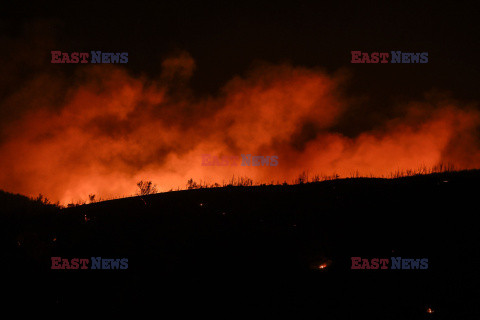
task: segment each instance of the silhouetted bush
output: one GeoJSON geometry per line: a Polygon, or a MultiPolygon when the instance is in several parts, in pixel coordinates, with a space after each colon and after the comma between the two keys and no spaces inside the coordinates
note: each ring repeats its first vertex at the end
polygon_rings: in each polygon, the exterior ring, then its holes
{"type": "Polygon", "coordinates": [[[139,181],[137,184],[140,190],[139,195],[143,196],[144,195],[154,194],[157,193],[156,185],[153,185],[152,181],[139,181]]]}

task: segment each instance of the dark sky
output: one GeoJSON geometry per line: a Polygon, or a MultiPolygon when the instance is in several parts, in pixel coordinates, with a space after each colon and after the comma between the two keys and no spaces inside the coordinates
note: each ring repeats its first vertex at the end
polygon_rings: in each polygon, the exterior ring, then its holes
{"type": "Polygon", "coordinates": [[[367,95],[370,109],[380,110],[398,102],[421,98],[424,93],[432,91],[449,92],[455,99],[478,100],[480,96],[478,88],[479,66],[478,58],[479,20],[474,7],[455,3],[388,1],[377,2],[353,1],[340,2],[304,1],[276,2],[182,1],[139,2],[65,1],[50,4],[15,1],[2,2],[1,18],[2,34],[10,39],[25,37],[25,30],[40,25],[35,36],[44,35],[54,41],[51,48],[44,46],[32,53],[49,65],[49,50],[80,51],[100,50],[112,52],[129,51],[129,61],[126,67],[136,74],[145,73],[153,77],[161,73],[161,60],[177,51],[186,50],[196,60],[196,69],[190,85],[197,94],[212,94],[235,75],[243,74],[257,61],[276,63],[288,62],[294,65],[323,68],[332,73],[344,67],[350,74],[348,90],[353,95],[367,95]],[[409,52],[429,52],[429,63],[405,65],[350,64],[351,50],[387,52],[394,50],[409,52]]]}
{"type": "Polygon", "coordinates": [[[335,1],[243,2],[177,1],[142,2],[64,1],[47,5],[42,2],[3,1],[1,10],[2,32],[11,37],[20,35],[25,23],[41,20],[48,22],[50,32],[57,42],[55,49],[65,51],[100,50],[129,52],[129,68],[136,72],[159,73],[161,58],[175,50],[187,50],[197,62],[197,71],[192,83],[197,90],[213,91],[235,74],[241,73],[257,59],[275,63],[287,61],[297,65],[320,66],[332,71],[344,65],[351,68],[360,87],[383,91],[387,89],[396,94],[407,91],[413,93],[434,87],[450,89],[461,97],[477,97],[479,25],[478,13],[472,6],[432,1],[428,2],[383,1],[375,4],[369,1],[335,1]],[[350,65],[350,50],[375,51],[429,51],[429,65],[350,65]]]}

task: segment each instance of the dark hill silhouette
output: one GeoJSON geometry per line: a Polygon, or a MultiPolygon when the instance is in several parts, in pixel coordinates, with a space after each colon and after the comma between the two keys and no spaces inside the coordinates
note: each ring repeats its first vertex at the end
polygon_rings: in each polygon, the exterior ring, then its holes
{"type": "MultiPolygon", "coordinates": [[[[178,317],[191,312],[197,315],[218,316],[228,319],[239,315],[269,319],[276,317],[338,319],[472,319],[477,315],[480,253],[477,219],[480,170],[470,170],[392,179],[354,178],[296,185],[212,188],[172,192],[107,201],[63,209],[42,205],[34,210],[35,214],[17,216],[11,212],[24,208],[13,203],[8,215],[2,213],[2,219],[11,225],[3,229],[5,241],[3,265],[9,269],[12,303],[23,303],[57,311],[101,309],[115,311],[154,309],[157,315],[164,318],[173,313],[178,317]],[[51,256],[87,258],[129,258],[128,270],[50,270],[51,256]],[[374,258],[429,258],[428,270],[351,270],[351,256],[374,258]],[[29,241],[17,244],[21,236],[29,241]],[[427,308],[435,311],[427,314],[427,308]]],[[[1,193],[1,201],[15,203],[14,197],[1,193]]]]}

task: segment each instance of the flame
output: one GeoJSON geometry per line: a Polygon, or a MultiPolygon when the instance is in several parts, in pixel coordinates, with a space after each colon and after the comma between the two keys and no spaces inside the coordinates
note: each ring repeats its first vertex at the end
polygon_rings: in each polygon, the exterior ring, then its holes
{"type": "Polygon", "coordinates": [[[346,80],[341,74],[330,75],[320,70],[286,65],[265,65],[257,67],[244,76],[238,76],[227,82],[216,96],[196,97],[185,85],[195,69],[195,61],[184,52],[177,58],[169,58],[163,63],[164,73],[157,79],[131,75],[121,67],[112,65],[79,66],[79,80],[73,83],[59,79],[50,82],[52,75],[41,75],[2,103],[2,109],[7,103],[28,110],[18,119],[2,126],[0,145],[0,187],[8,191],[34,196],[42,193],[52,200],[64,203],[88,199],[88,195],[94,194],[101,198],[128,196],[136,193],[136,182],[151,179],[161,192],[184,187],[189,178],[210,183],[227,181],[233,176],[246,176],[257,182],[292,182],[302,171],[344,177],[354,174],[380,176],[421,167],[431,168],[443,163],[453,163],[458,169],[479,168],[480,150],[476,135],[480,120],[480,113],[472,107],[448,99],[414,102],[399,107],[399,116],[372,125],[370,129],[348,137],[337,128],[348,119],[352,99],[340,91],[346,80]],[[279,165],[275,167],[219,166],[202,166],[202,154],[221,156],[239,156],[243,154],[279,156],[279,165]],[[42,95],[47,89],[51,93],[66,88],[64,99],[42,95]]]}

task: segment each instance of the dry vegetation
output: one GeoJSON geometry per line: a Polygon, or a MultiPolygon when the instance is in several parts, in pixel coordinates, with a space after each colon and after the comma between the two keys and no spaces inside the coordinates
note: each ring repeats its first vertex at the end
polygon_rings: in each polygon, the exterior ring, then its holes
{"type": "MultiPolygon", "coordinates": [[[[392,179],[432,174],[451,172],[455,171],[454,165],[441,163],[440,164],[429,168],[423,165],[416,169],[401,170],[397,170],[391,173],[387,176],[377,176],[372,174],[368,175],[360,175],[358,171],[352,173],[348,176],[343,177],[336,173],[330,175],[320,174],[310,175],[308,171],[304,171],[299,174],[297,178],[290,183],[286,181],[281,182],[272,180],[268,183],[262,182],[255,182],[250,178],[246,177],[234,176],[228,181],[223,180],[221,184],[217,182],[211,183],[201,180],[198,183],[191,178],[187,182],[184,190],[179,187],[175,190],[171,189],[167,192],[186,190],[227,187],[245,187],[256,186],[279,185],[294,185],[312,183],[317,183],[321,182],[347,178],[377,178],[392,179]]],[[[142,196],[159,193],[155,184],[151,181],[139,181],[137,184],[139,191],[136,195],[129,196],[142,196]]],[[[94,193],[89,196],[89,203],[92,203],[129,197],[125,195],[103,199],[96,197],[94,193]]],[[[68,204],[67,207],[73,207],[86,204],[86,201],[76,201],[78,202],[68,204]]],[[[37,198],[36,201],[48,201],[47,199],[37,198]]]]}

